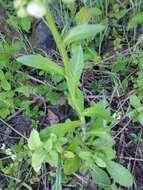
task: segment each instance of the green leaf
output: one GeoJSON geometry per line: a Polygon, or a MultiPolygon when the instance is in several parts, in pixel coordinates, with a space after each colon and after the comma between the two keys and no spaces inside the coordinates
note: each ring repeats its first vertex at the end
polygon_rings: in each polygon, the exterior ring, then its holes
{"type": "Polygon", "coordinates": [[[128,11],[129,10],[125,8],[123,9],[118,11],[112,14],[112,16],[118,19],[120,19],[124,17],[124,16],[128,11]]]}
{"type": "Polygon", "coordinates": [[[16,91],[27,97],[29,97],[32,93],[33,95],[33,87],[29,85],[25,86],[27,85],[23,85],[19,87],[14,90],[16,91]]]}
{"type": "Polygon", "coordinates": [[[58,165],[58,153],[55,151],[53,150],[49,152],[46,156],[45,160],[53,167],[57,167],[58,165]]]}
{"type": "Polygon", "coordinates": [[[100,128],[96,128],[88,131],[87,133],[87,137],[93,136],[102,137],[103,138],[104,136],[104,139],[107,134],[108,136],[108,132],[107,129],[109,129],[104,127],[102,128],[98,127],[100,128]]]}
{"type": "Polygon", "coordinates": [[[70,44],[70,43],[79,41],[87,39],[92,38],[97,34],[101,32],[105,29],[105,26],[97,24],[95,25],[91,24],[88,24],[84,25],[80,25],[75,27],[71,29],[66,37],[65,36],[64,43],[66,44],[70,44]]]}
{"type": "Polygon", "coordinates": [[[39,133],[34,129],[33,129],[28,140],[28,145],[31,150],[34,150],[38,148],[42,145],[42,143],[40,139],[39,133]]]}
{"type": "Polygon", "coordinates": [[[75,154],[72,152],[67,150],[65,151],[64,152],[64,157],[67,158],[71,158],[75,157],[75,154]]]}
{"type": "Polygon", "coordinates": [[[6,91],[7,91],[11,90],[11,86],[9,82],[4,78],[5,79],[1,80],[1,84],[0,82],[2,88],[6,91]]]}
{"type": "Polygon", "coordinates": [[[7,91],[10,90],[11,90],[11,86],[10,85],[5,77],[5,75],[3,71],[1,69],[0,71],[0,85],[3,89],[7,91]]]}
{"type": "Polygon", "coordinates": [[[33,18],[31,17],[23,17],[25,18],[20,18],[19,21],[21,26],[24,31],[29,32],[30,28],[31,30],[31,25],[33,21],[33,18]]]}
{"type": "Polygon", "coordinates": [[[44,129],[40,132],[40,138],[44,141],[46,141],[48,136],[52,133],[53,133],[59,137],[60,137],[64,136],[67,132],[71,132],[75,130],[74,129],[80,126],[80,121],[67,121],[67,122],[59,124],[54,125],[50,127],[48,127],[44,129]]]}
{"type": "MultiPolygon", "coordinates": [[[[116,151],[111,148],[106,146],[106,148],[104,145],[103,151],[106,157],[105,159],[112,160],[110,159],[115,159],[116,155],[116,151]]],[[[112,144],[111,143],[111,145],[112,145],[112,144]]]]}
{"type": "Polygon", "coordinates": [[[25,65],[39,69],[46,71],[52,74],[54,73],[58,73],[59,74],[64,75],[64,69],[60,66],[58,65],[47,57],[43,57],[42,55],[38,54],[34,55],[25,55],[18,58],[17,57],[17,61],[25,65]]]}
{"type": "MultiPolygon", "coordinates": [[[[84,60],[85,62],[91,60],[89,61],[99,62],[101,59],[97,52],[94,48],[90,48],[86,47],[85,49],[84,47],[84,60]]],[[[90,67],[92,67],[92,65],[90,66],[85,65],[85,66],[90,67]]]]}
{"type": "Polygon", "coordinates": [[[111,190],[118,190],[115,184],[112,184],[111,186],[111,190]]]}
{"type": "Polygon", "coordinates": [[[138,119],[141,125],[143,125],[143,113],[141,113],[138,115],[138,119]]]}
{"type": "Polygon", "coordinates": [[[106,162],[107,166],[107,170],[111,176],[115,181],[116,182],[123,186],[128,187],[132,186],[133,184],[133,178],[131,174],[128,170],[129,169],[127,169],[121,165],[113,161],[108,161],[106,162]]]}
{"type": "Polygon", "coordinates": [[[79,24],[88,24],[88,23],[91,19],[93,16],[97,16],[101,15],[101,10],[96,7],[90,8],[84,7],[83,6],[77,14],[75,20],[76,18],[76,23],[79,24]]]}
{"type": "Polygon", "coordinates": [[[135,108],[141,107],[143,105],[141,105],[139,97],[135,96],[137,95],[133,95],[131,96],[130,97],[130,101],[131,105],[135,108]]]}
{"type": "Polygon", "coordinates": [[[89,151],[83,151],[79,152],[79,157],[84,160],[87,160],[92,158],[92,153],[89,151]]]}
{"type": "Polygon", "coordinates": [[[94,157],[94,159],[96,163],[99,167],[101,167],[105,168],[106,167],[106,163],[101,159],[103,158],[101,158],[95,154],[94,157]]]}
{"type": "Polygon", "coordinates": [[[100,137],[96,139],[92,144],[94,146],[98,149],[102,146],[103,148],[105,146],[111,148],[115,143],[115,142],[111,135],[107,133],[106,134],[94,133],[94,132],[89,135],[92,135],[95,139],[96,136],[100,137]]]}
{"type": "Polygon", "coordinates": [[[138,13],[130,19],[128,23],[128,30],[129,30],[133,28],[138,26],[138,24],[142,24],[143,22],[143,11],[138,13]]]}
{"type": "Polygon", "coordinates": [[[44,161],[46,157],[46,153],[45,150],[41,149],[43,148],[39,148],[33,153],[32,158],[32,166],[37,173],[40,169],[41,167],[41,166],[44,161]]]}
{"type": "Polygon", "coordinates": [[[79,91],[79,88],[76,88],[76,90],[73,89],[69,95],[68,96],[68,101],[70,105],[71,105],[74,110],[76,110],[77,113],[80,113],[81,116],[84,109],[84,98],[83,93],[80,89],[79,91]],[[70,97],[71,93],[73,93],[72,96],[71,95],[70,97]],[[75,91],[75,93],[73,92],[75,91]]]}
{"type": "Polygon", "coordinates": [[[69,159],[65,159],[64,162],[64,166],[63,164],[64,169],[64,173],[67,175],[73,174],[72,173],[77,171],[79,169],[80,163],[80,159],[76,156],[74,157],[69,159]]]}
{"type": "Polygon", "coordinates": [[[109,111],[105,109],[100,105],[98,104],[94,104],[94,105],[84,110],[83,115],[86,116],[91,116],[89,117],[95,116],[96,117],[97,116],[102,118],[106,120],[112,120],[112,118],[109,111]]]}
{"type": "Polygon", "coordinates": [[[90,171],[90,172],[92,176],[92,178],[96,184],[103,188],[106,188],[110,186],[111,184],[110,178],[109,177],[105,171],[100,168],[96,166],[93,168],[95,170],[93,171],[94,170],[90,171]]]}
{"type": "Polygon", "coordinates": [[[81,76],[82,71],[84,67],[83,56],[83,51],[81,46],[79,44],[78,46],[74,46],[72,54],[73,54],[72,58],[69,65],[70,65],[70,68],[69,68],[71,72],[71,79],[74,87],[77,87],[81,76]]]}
{"type": "Polygon", "coordinates": [[[58,166],[56,172],[56,181],[55,185],[54,190],[62,190],[62,176],[61,163],[61,159],[62,158],[58,157],[58,166]]]}
{"type": "Polygon", "coordinates": [[[50,138],[43,144],[43,148],[48,152],[50,152],[52,150],[53,146],[53,142],[51,138],[50,138]]]}

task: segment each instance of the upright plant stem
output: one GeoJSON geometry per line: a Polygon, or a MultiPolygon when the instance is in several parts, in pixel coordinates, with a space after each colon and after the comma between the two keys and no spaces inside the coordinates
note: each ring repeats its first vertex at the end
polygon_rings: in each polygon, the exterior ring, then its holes
{"type": "Polygon", "coordinates": [[[48,22],[48,26],[50,29],[53,35],[58,48],[63,60],[64,65],[65,69],[65,73],[67,76],[68,72],[68,56],[64,46],[60,35],[57,29],[56,25],[49,9],[50,8],[47,8],[46,21],[48,22]]]}
{"type": "MultiPolygon", "coordinates": [[[[60,53],[63,60],[65,71],[65,75],[69,88],[69,93],[71,97],[72,101],[73,99],[73,103],[76,109],[77,106],[78,108],[76,101],[74,101],[75,99],[75,97],[73,97],[73,93],[70,89],[70,73],[68,65],[69,61],[66,49],[65,48],[61,37],[57,29],[57,27],[50,11],[48,7],[47,9],[46,19],[45,23],[49,25],[48,26],[50,29],[52,33],[58,48],[60,53]]],[[[77,108],[76,110],[77,112],[81,122],[82,126],[85,126],[85,118],[82,116],[81,115],[81,114],[77,108]]],[[[85,134],[85,127],[84,127],[83,131],[84,131],[83,133],[85,134]]]]}
{"type": "Polygon", "coordinates": [[[62,182],[62,178],[61,165],[61,157],[59,154],[58,162],[58,166],[56,172],[56,181],[54,190],[62,190],[62,184],[61,186],[62,182]]]}

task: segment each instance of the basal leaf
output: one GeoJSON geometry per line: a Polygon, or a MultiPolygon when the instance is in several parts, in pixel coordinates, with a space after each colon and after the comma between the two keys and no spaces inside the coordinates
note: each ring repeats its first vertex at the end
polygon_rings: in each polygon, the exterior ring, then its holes
{"type": "Polygon", "coordinates": [[[46,71],[52,74],[54,73],[58,73],[59,74],[64,75],[64,69],[60,66],[58,65],[47,57],[43,57],[42,55],[38,54],[34,55],[25,55],[18,58],[17,57],[17,61],[25,65],[39,69],[46,71]]]}
{"type": "Polygon", "coordinates": [[[111,176],[114,180],[116,182],[123,186],[128,187],[129,187],[133,185],[133,178],[131,174],[128,170],[129,169],[127,169],[121,165],[113,161],[107,161],[106,163],[107,167],[107,170],[111,176]]]}
{"type": "Polygon", "coordinates": [[[64,43],[66,44],[70,44],[70,43],[79,41],[87,39],[92,38],[97,34],[101,32],[105,29],[105,26],[97,24],[96,25],[94,24],[87,24],[83,25],[80,25],[75,27],[71,29],[66,37],[65,36],[64,43]]]}
{"type": "Polygon", "coordinates": [[[92,178],[96,184],[103,188],[107,188],[110,187],[111,183],[110,179],[108,175],[105,171],[100,168],[96,166],[95,166],[92,171],[90,171],[92,178]]]}

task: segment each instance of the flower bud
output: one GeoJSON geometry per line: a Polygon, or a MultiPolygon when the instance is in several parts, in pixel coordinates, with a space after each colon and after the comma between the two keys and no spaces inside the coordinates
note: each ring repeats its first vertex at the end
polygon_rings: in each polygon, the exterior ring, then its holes
{"type": "Polygon", "coordinates": [[[36,2],[32,1],[34,2],[29,3],[27,7],[27,12],[28,14],[37,18],[42,18],[46,13],[46,9],[43,3],[38,2],[34,1],[36,2]]]}

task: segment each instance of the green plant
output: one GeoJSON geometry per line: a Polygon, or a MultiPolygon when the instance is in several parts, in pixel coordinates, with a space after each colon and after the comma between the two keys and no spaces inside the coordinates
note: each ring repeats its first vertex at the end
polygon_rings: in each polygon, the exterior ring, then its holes
{"type": "Polygon", "coordinates": [[[130,112],[129,113],[130,118],[131,117],[134,122],[139,122],[142,126],[143,124],[143,109],[140,98],[138,96],[134,95],[133,95],[131,96],[130,97],[130,101],[131,105],[134,109],[130,112]]]}
{"type": "MultiPolygon", "coordinates": [[[[24,55],[17,58],[17,61],[27,66],[33,67],[50,73],[54,73],[63,76],[67,83],[67,91],[66,91],[68,102],[76,112],[78,119],[77,121],[71,121],[69,120],[64,123],[59,124],[48,127],[39,132],[34,129],[31,133],[30,137],[28,141],[28,145],[32,153],[32,165],[37,173],[42,168],[42,163],[48,163],[53,167],[57,168],[56,177],[56,182],[54,188],[56,190],[62,190],[62,172],[67,176],[77,171],[84,173],[89,172],[93,181],[104,189],[116,189],[112,183],[111,179],[121,185],[128,187],[132,185],[133,181],[132,176],[128,170],[116,162],[112,161],[115,157],[115,152],[113,149],[114,141],[110,133],[112,123],[113,119],[108,108],[108,104],[105,99],[97,103],[91,101],[91,105],[86,109],[84,105],[84,95],[82,91],[79,87],[80,78],[84,67],[84,61],[83,42],[92,39],[96,34],[100,34],[106,27],[101,24],[87,24],[77,25],[62,35],[59,33],[49,8],[45,6],[44,1],[33,0],[27,6],[27,1],[23,1],[24,3],[19,5],[17,0],[16,3],[16,7],[20,16],[24,16],[28,14],[37,17],[43,17],[44,22],[48,25],[53,35],[60,53],[63,62],[63,66],[60,66],[52,60],[39,54],[28,55],[24,55]],[[35,6],[35,12],[31,11],[31,6],[35,6]],[[37,11],[41,11],[39,15],[37,15],[37,11]],[[90,121],[85,120],[90,117],[90,121]]],[[[74,1],[65,1],[68,3],[74,3],[74,1]]]]}

